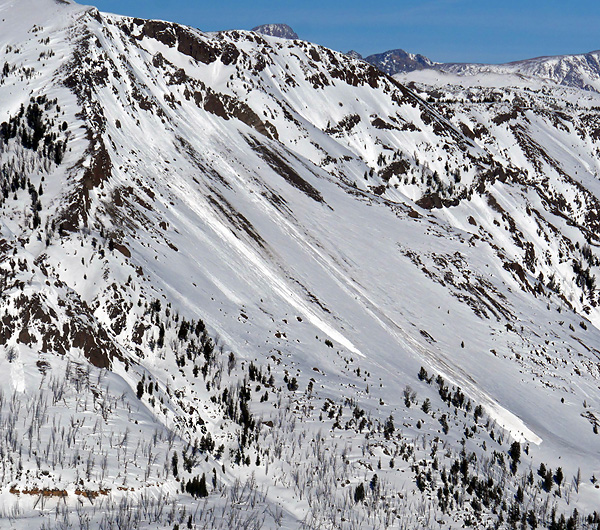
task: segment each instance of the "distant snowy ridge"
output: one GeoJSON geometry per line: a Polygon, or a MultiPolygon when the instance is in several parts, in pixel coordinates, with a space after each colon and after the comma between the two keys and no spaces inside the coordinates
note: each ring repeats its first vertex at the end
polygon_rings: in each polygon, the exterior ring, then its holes
{"type": "Polygon", "coordinates": [[[432,61],[425,56],[407,53],[403,50],[391,50],[386,52],[368,56],[363,59],[389,75],[403,74],[421,70],[430,69],[462,76],[475,76],[479,74],[514,75],[539,79],[552,82],[559,85],[594,91],[600,91],[600,51],[571,55],[548,56],[499,64],[459,63],[440,63],[432,61]]]}
{"type": "Polygon", "coordinates": [[[498,65],[476,64],[445,64],[437,66],[440,70],[461,75],[474,75],[480,73],[516,74],[550,80],[559,85],[573,87],[587,90],[600,91],[600,50],[583,54],[541,57],[498,65]]]}

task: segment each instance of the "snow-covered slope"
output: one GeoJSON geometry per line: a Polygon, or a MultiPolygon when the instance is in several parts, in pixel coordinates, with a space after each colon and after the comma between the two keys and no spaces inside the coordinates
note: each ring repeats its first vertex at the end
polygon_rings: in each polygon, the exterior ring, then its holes
{"type": "Polygon", "coordinates": [[[417,528],[504,527],[524,518],[546,526],[562,515],[590,528],[598,523],[598,385],[597,198],[598,101],[595,95],[571,89],[407,87],[364,62],[315,45],[237,31],[209,34],[174,24],[123,17],[56,0],[0,1],[1,306],[0,311],[2,455],[1,513],[15,528],[81,525],[129,528],[417,528]]]}

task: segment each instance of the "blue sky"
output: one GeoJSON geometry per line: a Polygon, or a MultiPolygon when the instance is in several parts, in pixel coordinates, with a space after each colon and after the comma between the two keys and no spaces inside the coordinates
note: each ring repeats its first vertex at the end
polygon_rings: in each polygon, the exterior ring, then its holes
{"type": "Polygon", "coordinates": [[[373,2],[362,0],[302,0],[293,2],[288,0],[221,0],[215,1],[179,0],[78,0],[82,3],[91,3],[103,11],[147,18],[157,18],[186,24],[208,31],[231,29],[249,29],[262,23],[283,22],[292,26],[301,38],[343,51],[354,49],[365,55],[397,48],[425,55],[440,62],[504,62],[544,55],[580,53],[600,49],[600,11],[596,0],[582,0],[573,3],[553,0],[394,0],[380,0],[373,2]]]}

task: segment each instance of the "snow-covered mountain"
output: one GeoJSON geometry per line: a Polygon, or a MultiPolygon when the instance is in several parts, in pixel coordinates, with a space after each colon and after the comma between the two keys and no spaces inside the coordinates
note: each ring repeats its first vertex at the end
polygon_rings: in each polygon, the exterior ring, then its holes
{"type": "Polygon", "coordinates": [[[252,29],[252,31],[268,36],[270,36],[294,40],[299,38],[295,31],[288,25],[279,23],[280,24],[266,24],[258,26],[252,29]]]}
{"type": "Polygon", "coordinates": [[[354,59],[358,59],[362,60],[363,58],[363,56],[361,54],[354,50],[349,50],[351,51],[346,52],[346,55],[354,59]]]}
{"type": "Polygon", "coordinates": [[[380,53],[370,55],[364,58],[365,61],[375,66],[385,73],[389,75],[436,67],[439,63],[434,62],[422,55],[409,53],[401,49],[395,49],[380,53]]]}
{"type": "Polygon", "coordinates": [[[112,15],[64,0],[0,0],[0,349],[0,451],[2,458],[0,517],[14,528],[462,528],[561,527],[598,528],[600,402],[598,258],[600,95],[515,76],[451,84],[459,75],[438,73],[445,80],[410,78],[408,86],[364,62],[313,44],[237,30],[212,34],[175,24],[112,15]]]}
{"type": "Polygon", "coordinates": [[[542,57],[497,65],[477,64],[444,64],[437,67],[443,71],[463,75],[473,75],[483,73],[508,74],[519,75],[549,80],[559,85],[580,88],[586,90],[600,91],[600,50],[583,54],[542,57]]]}
{"type": "Polygon", "coordinates": [[[600,51],[582,54],[541,57],[502,64],[462,63],[442,63],[434,62],[422,55],[408,53],[403,50],[391,50],[383,53],[371,55],[363,59],[389,75],[405,74],[426,69],[431,69],[450,74],[469,77],[477,75],[498,76],[505,76],[509,75],[532,78],[565,86],[600,92],[600,51]]]}

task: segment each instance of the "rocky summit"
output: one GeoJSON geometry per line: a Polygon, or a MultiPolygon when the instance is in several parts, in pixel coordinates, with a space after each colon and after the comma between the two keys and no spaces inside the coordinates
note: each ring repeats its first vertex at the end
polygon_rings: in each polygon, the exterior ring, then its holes
{"type": "Polygon", "coordinates": [[[294,39],[298,39],[298,36],[292,28],[286,24],[267,24],[254,27],[252,31],[268,36],[270,36],[294,40],[294,39]]]}

